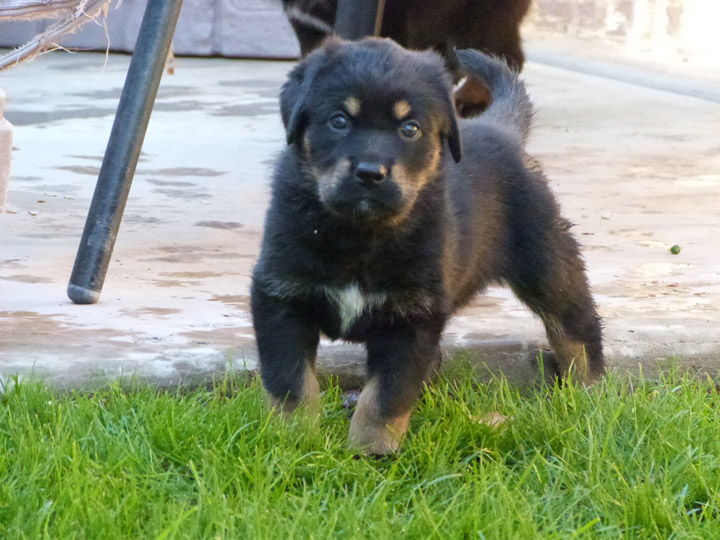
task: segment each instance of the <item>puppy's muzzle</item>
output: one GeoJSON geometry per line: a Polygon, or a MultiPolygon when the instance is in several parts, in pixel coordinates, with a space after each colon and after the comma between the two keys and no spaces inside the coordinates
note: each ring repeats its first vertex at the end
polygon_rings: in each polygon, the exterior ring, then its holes
{"type": "Polygon", "coordinates": [[[387,167],[379,163],[365,162],[359,162],[354,171],[354,177],[363,187],[370,188],[374,187],[383,181],[387,175],[387,167]]]}

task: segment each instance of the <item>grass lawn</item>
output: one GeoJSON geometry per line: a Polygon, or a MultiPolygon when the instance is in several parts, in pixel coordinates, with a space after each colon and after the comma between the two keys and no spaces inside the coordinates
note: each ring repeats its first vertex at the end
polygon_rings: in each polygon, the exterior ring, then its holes
{"type": "Polygon", "coordinates": [[[374,539],[439,538],[446,539],[621,538],[720,538],[720,396],[713,381],[672,372],[658,381],[612,375],[588,391],[580,387],[516,389],[501,379],[482,385],[467,371],[454,378],[440,378],[428,388],[412,421],[402,454],[384,459],[356,458],[345,447],[349,419],[340,390],[332,385],[325,394],[322,428],[308,432],[267,412],[260,384],[240,376],[227,378],[210,390],[168,392],[137,385],[128,392],[116,387],[94,393],[61,393],[32,382],[16,384],[0,396],[0,539],[110,539],[233,538],[242,539],[374,539]],[[477,420],[489,411],[512,417],[497,429],[477,420]]]}

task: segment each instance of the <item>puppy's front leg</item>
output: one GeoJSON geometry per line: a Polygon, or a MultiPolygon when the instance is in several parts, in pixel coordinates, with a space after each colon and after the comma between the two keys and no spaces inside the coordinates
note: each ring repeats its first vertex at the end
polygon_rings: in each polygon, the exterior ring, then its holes
{"type": "Polygon", "coordinates": [[[412,407],[422,391],[422,385],[439,358],[439,343],[442,321],[423,321],[418,323],[408,322],[382,329],[367,340],[369,379],[360,396],[356,410],[351,421],[349,436],[349,447],[369,454],[387,454],[398,450],[401,441],[408,428],[412,407]]]}
{"type": "Polygon", "coordinates": [[[319,386],[315,373],[316,354],[319,338],[319,329],[313,322],[313,318],[303,314],[286,302],[259,292],[254,288],[251,299],[252,305],[253,320],[258,348],[262,381],[272,400],[273,406],[286,413],[291,413],[302,403],[310,413],[319,414],[319,386]]]}

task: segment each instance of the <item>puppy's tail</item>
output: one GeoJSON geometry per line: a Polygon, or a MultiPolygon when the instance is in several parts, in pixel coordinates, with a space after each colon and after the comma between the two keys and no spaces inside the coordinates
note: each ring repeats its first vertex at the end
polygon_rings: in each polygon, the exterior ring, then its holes
{"type": "Polygon", "coordinates": [[[461,116],[470,116],[474,113],[481,112],[487,105],[487,88],[491,95],[491,103],[482,115],[482,120],[489,120],[509,128],[516,130],[524,144],[530,132],[533,113],[533,107],[524,83],[519,78],[517,73],[509,68],[505,61],[472,49],[456,50],[459,62],[467,78],[457,89],[455,95],[457,109],[461,116]]]}

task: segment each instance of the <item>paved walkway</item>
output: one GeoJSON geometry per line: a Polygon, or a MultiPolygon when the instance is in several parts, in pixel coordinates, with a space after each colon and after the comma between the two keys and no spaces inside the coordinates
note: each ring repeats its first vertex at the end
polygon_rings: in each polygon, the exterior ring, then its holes
{"type": "MultiPolygon", "coordinates": [[[[207,381],[230,366],[254,368],[256,356],[248,308],[249,275],[258,251],[271,163],[284,142],[276,99],[278,88],[292,63],[209,59],[177,59],[176,75],[164,77],[102,297],[98,305],[78,306],[67,301],[65,291],[129,58],[104,54],[51,54],[0,75],[8,99],[6,115],[16,129],[7,213],[0,215],[0,376],[35,372],[60,385],[99,384],[111,377],[133,375],[164,384],[207,381]]],[[[524,71],[539,111],[530,148],[544,163],[553,186],[583,245],[594,290],[606,328],[606,354],[611,367],[652,372],[674,359],[685,367],[718,373],[720,351],[720,104],[531,62],[524,71]],[[668,251],[673,243],[683,248],[677,256],[668,251]]],[[[467,349],[479,365],[504,372],[519,382],[533,377],[537,349],[545,342],[541,324],[504,289],[491,289],[453,320],[443,339],[448,350],[467,349]]],[[[362,348],[323,342],[319,357],[324,370],[354,377],[362,372],[362,348]]]]}

